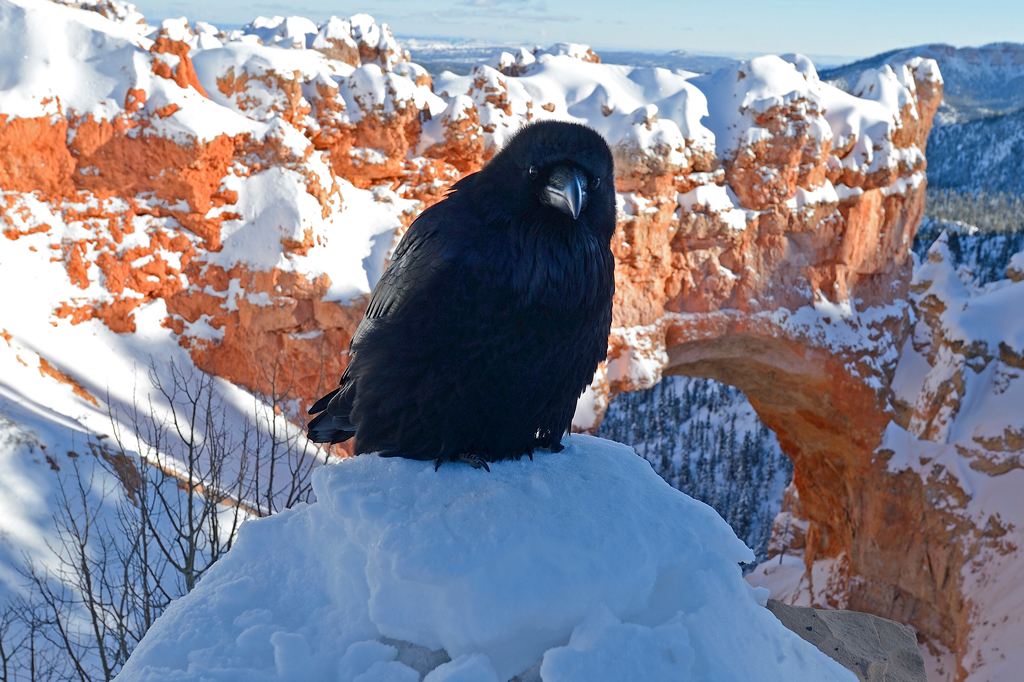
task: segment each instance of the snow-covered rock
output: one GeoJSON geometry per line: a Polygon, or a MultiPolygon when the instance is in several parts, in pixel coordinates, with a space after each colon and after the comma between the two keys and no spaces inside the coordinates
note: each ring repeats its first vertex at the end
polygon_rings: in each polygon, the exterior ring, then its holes
{"type": "Polygon", "coordinates": [[[620,680],[791,680],[852,682],[855,676],[789,631],[763,606],[768,595],[744,583],[737,564],[753,556],[712,509],[667,486],[630,448],[586,436],[572,436],[561,453],[537,452],[532,461],[494,463],[489,473],[451,464],[435,471],[432,462],[362,456],[316,471],[316,503],[243,525],[236,545],[190,594],[172,605],[151,629],[119,676],[119,680],[415,680],[429,671],[428,680],[506,680],[528,670],[545,682],[620,680]],[[415,670],[395,658],[410,645],[445,651],[452,660],[432,670],[415,670]]]}
{"type": "MultiPolygon", "coordinates": [[[[929,566],[916,574],[948,576],[934,588],[924,589],[907,580],[907,591],[922,595],[920,610],[945,611],[942,637],[922,649],[932,681],[1017,679],[1021,663],[1020,634],[1024,619],[1024,596],[1019,589],[1019,576],[1024,574],[1024,536],[1019,519],[1024,518],[1024,500],[1019,492],[1024,484],[1024,380],[1024,281],[1002,278],[980,284],[950,251],[955,237],[943,231],[916,268],[910,290],[915,318],[889,386],[892,418],[885,426],[873,458],[890,473],[894,484],[886,500],[885,527],[858,526],[877,546],[893,535],[907,558],[904,565],[929,566]],[[928,498],[939,514],[924,517],[913,514],[913,504],[920,498],[928,498]],[[913,532],[896,531],[907,517],[914,517],[913,532]]],[[[775,521],[777,539],[785,527],[798,542],[784,541],[786,553],[768,560],[747,577],[754,584],[769,586],[776,598],[792,604],[823,606],[837,593],[833,585],[849,579],[854,562],[876,562],[876,558],[841,555],[808,562],[801,541],[811,547],[811,537],[789,523],[798,521],[801,502],[797,495],[775,521]]],[[[890,594],[865,582],[850,585],[848,607],[865,611],[874,599],[887,600],[890,594]]],[[[1009,276],[1022,257],[1020,252],[1009,259],[1009,276]]],[[[879,574],[895,568],[876,564],[879,574]]]]}

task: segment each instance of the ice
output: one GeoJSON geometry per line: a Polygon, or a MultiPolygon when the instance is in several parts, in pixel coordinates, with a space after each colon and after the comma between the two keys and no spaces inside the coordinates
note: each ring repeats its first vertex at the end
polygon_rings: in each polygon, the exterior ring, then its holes
{"type": "Polygon", "coordinates": [[[119,676],[123,680],[303,679],[308,680],[417,680],[419,673],[399,657],[394,641],[446,652],[452,660],[427,671],[429,681],[506,680],[540,663],[540,678],[545,681],[647,679],[854,680],[851,674],[790,632],[759,604],[764,599],[742,579],[738,563],[754,556],[711,508],[669,487],[628,447],[586,436],[570,436],[562,453],[535,452],[533,460],[492,463],[490,472],[452,465],[364,455],[315,472],[317,502],[243,525],[236,544],[191,593],[173,604],[151,629],[119,676]]]}

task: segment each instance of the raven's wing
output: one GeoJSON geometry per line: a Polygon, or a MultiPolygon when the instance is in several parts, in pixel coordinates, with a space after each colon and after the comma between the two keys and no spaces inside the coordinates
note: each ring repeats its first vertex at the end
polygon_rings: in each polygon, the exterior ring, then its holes
{"type": "Polygon", "coordinates": [[[364,317],[357,328],[350,345],[349,363],[342,375],[339,387],[321,398],[309,409],[309,413],[318,415],[308,424],[309,438],[315,442],[343,442],[355,435],[355,426],[350,419],[358,382],[352,371],[359,343],[368,338],[382,322],[406,308],[417,295],[430,288],[430,284],[454,257],[449,231],[444,230],[446,202],[441,202],[426,210],[412,225],[397,247],[389,264],[373,291],[364,317]]]}
{"type": "MultiPolygon", "coordinates": [[[[353,348],[373,330],[379,321],[400,313],[417,295],[430,288],[430,284],[453,258],[454,254],[450,240],[451,230],[445,230],[442,221],[446,215],[443,210],[427,210],[413,224],[396,249],[391,261],[373,291],[365,314],[357,329],[352,342],[353,348]]],[[[435,209],[441,208],[440,204],[430,208],[435,209]]]]}

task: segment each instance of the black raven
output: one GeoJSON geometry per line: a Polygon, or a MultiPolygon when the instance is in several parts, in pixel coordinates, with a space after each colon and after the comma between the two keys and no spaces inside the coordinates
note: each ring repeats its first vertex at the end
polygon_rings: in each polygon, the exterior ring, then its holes
{"type": "Polygon", "coordinates": [[[424,211],[405,234],[371,296],[365,316],[356,329],[340,387],[318,400],[310,410],[309,439],[332,444],[355,437],[355,454],[372,452],[423,460],[468,462],[477,467],[502,459],[530,455],[537,446],[561,451],[560,438],[569,429],[577,400],[606,355],[614,288],[614,260],[609,245],[616,226],[613,158],[603,137],[585,125],[544,120],[522,128],[481,170],[460,180],[442,201],[424,211]]]}

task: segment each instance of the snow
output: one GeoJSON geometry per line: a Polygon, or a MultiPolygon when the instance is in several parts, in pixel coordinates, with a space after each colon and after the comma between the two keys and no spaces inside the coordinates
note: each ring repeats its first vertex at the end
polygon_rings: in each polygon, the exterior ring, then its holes
{"type": "MultiPolygon", "coordinates": [[[[953,483],[967,494],[966,501],[950,496],[938,499],[938,506],[956,517],[966,517],[988,531],[995,521],[995,537],[989,538],[974,560],[965,567],[961,578],[964,582],[963,590],[978,615],[962,654],[971,680],[1009,680],[1017,678],[1024,660],[1020,648],[1020,633],[1024,623],[1024,599],[1019,588],[1024,571],[1024,560],[1016,549],[1024,539],[1024,535],[1014,521],[1024,517],[1024,498],[1019,494],[1024,482],[1024,472],[1017,466],[1001,474],[986,473],[975,468],[962,449],[978,445],[965,438],[958,443],[937,443],[917,438],[892,423],[885,433],[881,448],[895,453],[887,464],[893,472],[909,470],[925,480],[938,475],[951,476],[953,483]]],[[[956,679],[950,666],[937,661],[932,663],[929,679],[944,680],[956,679]]],[[[1005,401],[1016,408],[1015,420],[1017,428],[1021,428],[1020,408],[1022,395],[1016,394],[1005,401]]],[[[967,412],[976,419],[984,414],[985,405],[967,412]]]]}
{"type": "Polygon", "coordinates": [[[430,673],[429,680],[506,680],[540,663],[539,675],[546,682],[636,679],[854,680],[854,676],[785,628],[762,605],[765,595],[745,583],[736,564],[753,556],[712,509],[670,488],[628,447],[585,436],[571,436],[563,453],[537,452],[533,461],[492,463],[490,473],[451,464],[434,471],[434,463],[364,455],[315,472],[316,503],[244,524],[234,548],[211,569],[194,591],[173,604],[149,632],[119,676],[125,680],[330,679],[418,679],[417,672],[395,659],[400,645],[444,650],[453,660],[430,673]]]}
{"type": "Polygon", "coordinates": [[[77,10],[43,0],[3,0],[0,4],[0,32],[5,37],[0,43],[0,113],[15,116],[38,116],[41,108],[48,113],[64,112],[63,106],[83,114],[92,113],[98,118],[109,118],[121,108],[130,85],[123,72],[133,70],[133,56],[149,46],[136,29],[109,20],[96,13],[77,10]]]}
{"type": "Polygon", "coordinates": [[[709,127],[715,136],[717,152],[722,157],[732,156],[741,147],[753,144],[769,135],[768,131],[755,123],[754,116],[773,108],[795,106],[806,112],[812,122],[811,132],[819,141],[832,138],[829,129],[816,120],[820,117],[814,106],[818,93],[823,87],[817,80],[816,75],[803,73],[793,64],[779,57],[770,55],[752,59],[733,68],[725,68],[711,75],[694,78],[693,82],[707,95],[709,106],[709,127]]]}
{"type": "Polygon", "coordinates": [[[122,113],[129,88],[142,89],[148,93],[147,103],[138,113],[152,118],[145,134],[163,136],[182,141],[208,141],[220,135],[250,133],[260,139],[266,130],[254,122],[216,105],[191,88],[183,89],[172,81],[156,76],[151,68],[154,60],[177,63],[178,58],[167,54],[151,55],[148,51],[153,41],[141,36],[137,27],[111,21],[94,12],[87,12],[40,0],[1,0],[0,5],[0,30],[5,38],[0,43],[0,113],[16,117],[29,117],[58,114],[83,117],[90,115],[99,120],[110,120],[122,113]],[[165,119],[154,115],[155,111],[172,104],[179,109],[165,119]]]}
{"type": "MultiPolygon", "coordinates": [[[[852,95],[820,80],[811,62],[804,55],[795,54],[782,57],[762,56],[691,80],[707,97],[709,117],[707,125],[713,134],[718,155],[726,158],[734,156],[746,147],[770,138],[775,134],[758,124],[757,116],[775,109],[792,109],[796,112],[787,124],[791,128],[796,120],[806,125],[805,134],[819,145],[831,140],[830,168],[868,173],[891,167],[913,167],[924,159],[923,151],[914,146],[899,149],[893,142],[894,133],[903,126],[902,111],[914,101],[916,88],[911,66],[918,68],[926,78],[934,71],[934,61],[921,60],[893,69],[887,66],[864,73],[852,95]]],[[[916,117],[916,106],[908,109],[916,117]]]]}
{"type": "Polygon", "coordinates": [[[188,42],[192,39],[193,34],[190,28],[186,17],[169,18],[162,21],[159,28],[159,33],[172,40],[188,42]]]}
{"type": "Polygon", "coordinates": [[[316,84],[336,88],[334,77],[348,75],[353,69],[345,63],[327,60],[320,52],[309,50],[291,50],[232,42],[218,49],[196,50],[192,58],[197,77],[213,101],[236,111],[244,116],[261,121],[266,120],[283,109],[287,101],[283,93],[271,84],[275,78],[286,82],[300,79],[304,84],[303,93],[312,96],[316,84]],[[230,74],[237,79],[249,76],[240,92],[225,93],[217,82],[230,74]],[[270,84],[261,78],[263,74],[269,75],[270,84]]]}
{"type": "MultiPolygon", "coordinates": [[[[680,193],[677,198],[678,205],[685,211],[691,212],[698,207],[711,214],[717,214],[731,228],[738,231],[746,230],[747,225],[748,211],[742,210],[739,199],[727,185],[706,184],[698,186],[686,193],[680,193]]],[[[798,187],[798,193],[804,190],[798,187]]],[[[750,214],[757,214],[751,210],[750,214]]]]}
{"type": "Polygon", "coordinates": [[[999,437],[1009,428],[1024,429],[1019,405],[1024,404],[1024,383],[1014,380],[1021,374],[1011,358],[1024,352],[1024,331],[1019,323],[1024,313],[1024,282],[998,281],[979,287],[961,278],[960,271],[954,268],[948,246],[947,236],[944,232],[930,248],[927,258],[915,271],[913,286],[919,290],[919,301],[938,311],[933,326],[918,321],[912,340],[915,346],[925,346],[937,334],[943,342],[930,362],[918,353],[905,354],[897,368],[899,394],[907,404],[924,406],[935,392],[955,375],[959,400],[955,411],[941,412],[939,420],[912,419],[907,428],[920,437],[929,425],[939,427],[931,439],[941,442],[957,442],[975,448],[981,439],[999,437]]]}
{"type": "Polygon", "coordinates": [[[352,27],[350,22],[335,16],[331,16],[319,29],[317,35],[314,39],[311,46],[317,49],[323,49],[329,46],[328,40],[340,40],[348,44],[357,49],[356,42],[351,38],[352,27]]]}
{"type": "MultiPolygon", "coordinates": [[[[965,284],[952,264],[945,232],[931,247],[927,258],[915,272],[914,284],[928,283],[928,294],[942,301],[947,309],[940,315],[942,335],[951,341],[966,344],[983,344],[988,356],[995,356],[1003,347],[1015,354],[1024,353],[1024,327],[1019,323],[1024,315],[1024,283],[1005,280],[980,288],[965,284]]],[[[1011,258],[1011,266],[1015,261],[1011,258]]]]}
{"type": "Polygon", "coordinates": [[[672,163],[685,165],[684,149],[687,145],[700,149],[711,149],[714,140],[700,119],[708,113],[704,95],[683,76],[664,69],[600,64],[585,62],[557,51],[540,53],[532,60],[518,60],[527,67],[524,74],[514,78],[505,76],[490,66],[480,65],[465,77],[446,72],[435,78],[435,91],[449,98],[468,92],[480,110],[481,125],[496,125],[494,132],[485,133],[486,143],[499,146],[526,121],[528,112],[533,119],[553,118],[585,122],[603,135],[611,144],[633,147],[650,154],[656,149],[672,163]],[[506,113],[487,103],[488,87],[507,92],[511,113],[506,113]],[[482,79],[486,84],[481,90],[472,85],[482,79]]]}
{"type": "MultiPolygon", "coordinates": [[[[1010,260],[1007,267],[1008,272],[1012,270],[1017,272],[1019,274],[1024,274],[1024,250],[1013,255],[1010,260]]],[[[1021,279],[1018,276],[1018,281],[1021,279]]]]}
{"type": "Polygon", "coordinates": [[[293,16],[285,17],[277,16],[270,18],[261,16],[257,18],[243,28],[244,33],[257,36],[264,45],[277,45],[281,47],[301,49],[306,47],[308,34],[317,34],[319,30],[315,23],[307,18],[299,16],[293,16]]]}
{"type": "MultiPolygon", "coordinates": [[[[851,91],[852,96],[881,103],[891,110],[901,111],[915,102],[914,96],[916,89],[909,67],[905,65],[894,71],[890,65],[884,65],[876,69],[870,69],[863,72],[851,91]]],[[[917,117],[916,107],[911,107],[912,116],[917,117]]]]}
{"type": "Polygon", "coordinates": [[[838,203],[840,198],[835,188],[830,181],[825,180],[823,184],[816,188],[809,190],[797,186],[794,198],[789,200],[787,204],[790,208],[800,210],[811,208],[820,204],[838,203]]]}
{"type": "MultiPolygon", "coordinates": [[[[59,211],[29,194],[18,201],[25,210],[12,213],[25,222],[13,227],[49,226],[49,230],[12,239],[0,238],[0,288],[23,294],[4,296],[0,312],[0,352],[0,526],[0,595],[5,597],[25,582],[16,572],[30,562],[42,567],[56,561],[49,547],[57,546],[53,524],[57,476],[66,476],[74,451],[82,455],[87,440],[112,442],[117,432],[132,434],[135,426],[127,416],[133,403],[150,408],[158,421],[168,419],[175,409],[145,378],[150,361],[163,381],[169,385],[168,364],[173,362],[179,369],[196,371],[189,355],[172,331],[162,326],[169,313],[162,299],[147,303],[134,310],[135,333],[117,335],[97,318],[74,324],[53,314],[60,302],[81,303],[109,296],[94,268],[90,269],[90,282],[84,290],[71,283],[62,262],[50,260],[54,249],[66,242],[93,236],[88,219],[65,222],[59,211]],[[41,371],[44,362],[77,382],[85,396],[41,371]]],[[[254,396],[223,379],[213,380],[214,402],[224,401],[217,413],[234,431],[252,422],[254,396]]],[[[108,492],[94,501],[109,523],[113,503],[122,496],[120,483],[98,465],[92,455],[76,458],[86,478],[108,492]]],[[[150,219],[159,224],[164,219],[136,216],[136,234],[124,234],[124,249],[149,242],[150,219]]],[[[209,339],[224,333],[199,319],[190,332],[209,339]]],[[[167,468],[178,469],[171,450],[162,453],[167,468]]],[[[101,202],[90,201],[75,205],[78,211],[99,208],[101,202]]],[[[281,420],[278,426],[294,436],[298,428],[281,420]]],[[[104,208],[116,212],[118,199],[103,203],[104,208]]]]}

